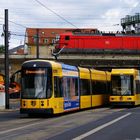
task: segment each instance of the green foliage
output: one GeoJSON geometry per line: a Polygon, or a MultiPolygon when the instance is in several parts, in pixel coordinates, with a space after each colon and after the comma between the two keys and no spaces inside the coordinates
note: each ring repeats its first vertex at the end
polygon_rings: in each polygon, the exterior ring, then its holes
{"type": "Polygon", "coordinates": [[[0,54],[3,54],[5,50],[5,46],[4,45],[0,45],[0,54]]]}

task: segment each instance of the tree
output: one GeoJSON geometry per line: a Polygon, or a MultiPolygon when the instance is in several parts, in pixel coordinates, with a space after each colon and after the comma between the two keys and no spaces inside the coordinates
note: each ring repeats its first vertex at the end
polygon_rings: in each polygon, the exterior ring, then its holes
{"type": "Polygon", "coordinates": [[[5,50],[5,46],[4,45],[0,45],[0,54],[3,54],[5,50]]]}

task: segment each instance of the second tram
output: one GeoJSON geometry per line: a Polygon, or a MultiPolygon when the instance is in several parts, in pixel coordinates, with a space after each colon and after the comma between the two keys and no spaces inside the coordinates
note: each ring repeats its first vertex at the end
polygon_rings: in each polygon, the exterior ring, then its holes
{"type": "Polygon", "coordinates": [[[110,96],[110,104],[113,105],[139,105],[140,103],[140,71],[136,69],[112,69],[111,75],[112,87],[112,92],[110,96]]]}

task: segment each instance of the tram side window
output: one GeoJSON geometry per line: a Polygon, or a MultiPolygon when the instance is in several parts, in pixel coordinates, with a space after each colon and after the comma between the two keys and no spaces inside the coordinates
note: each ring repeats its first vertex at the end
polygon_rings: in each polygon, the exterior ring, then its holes
{"type": "Polygon", "coordinates": [[[74,97],[74,96],[78,96],[78,78],[72,77],[63,77],[62,80],[62,90],[64,97],[70,99],[74,97]]]}
{"type": "Polygon", "coordinates": [[[136,82],[136,94],[140,94],[140,81],[138,79],[136,82]]]}
{"type": "Polygon", "coordinates": [[[58,77],[54,77],[54,96],[57,97],[63,97],[62,90],[62,78],[58,77]]]}
{"type": "Polygon", "coordinates": [[[92,81],[92,94],[106,94],[107,92],[107,83],[104,81],[92,81]]]}
{"type": "Polygon", "coordinates": [[[80,79],[80,91],[81,95],[90,95],[90,81],[87,79],[80,79]]]}

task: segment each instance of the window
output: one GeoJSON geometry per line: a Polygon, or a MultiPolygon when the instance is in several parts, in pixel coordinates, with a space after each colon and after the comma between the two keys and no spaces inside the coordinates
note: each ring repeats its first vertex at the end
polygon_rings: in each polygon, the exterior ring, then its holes
{"type": "Polygon", "coordinates": [[[92,93],[95,94],[107,94],[108,93],[107,86],[107,85],[106,81],[92,81],[92,93]]]}
{"type": "Polygon", "coordinates": [[[47,99],[51,97],[52,95],[52,83],[51,78],[52,80],[51,75],[52,77],[51,69],[47,68],[43,69],[45,68],[36,68],[34,69],[27,69],[22,71],[22,90],[21,92],[22,98],[35,99],[42,99],[47,98],[47,99]]]}
{"type": "Polygon", "coordinates": [[[71,99],[75,96],[78,96],[78,78],[74,77],[63,77],[62,80],[62,92],[64,97],[70,99],[71,99]]]}
{"type": "Polygon", "coordinates": [[[63,97],[62,90],[62,78],[58,77],[54,77],[54,96],[57,97],[63,97]]]}
{"type": "Polygon", "coordinates": [[[56,39],[52,39],[52,42],[53,44],[56,43],[56,39]]]}
{"type": "Polygon", "coordinates": [[[133,76],[127,75],[119,75],[117,76],[112,76],[112,94],[115,95],[133,95],[133,76]]]}
{"type": "Polygon", "coordinates": [[[80,79],[80,91],[81,95],[90,95],[90,80],[88,79],[80,79]]]}
{"type": "Polygon", "coordinates": [[[70,36],[65,36],[65,40],[70,40],[70,36]]]}
{"type": "Polygon", "coordinates": [[[45,38],[44,41],[45,45],[46,44],[48,43],[48,39],[45,38]]]}
{"type": "Polygon", "coordinates": [[[37,35],[34,35],[33,37],[33,41],[36,45],[38,40],[40,44],[41,41],[40,38],[37,38],[37,35]]]}
{"type": "Polygon", "coordinates": [[[60,37],[60,35],[56,35],[56,41],[59,41],[60,37]]]}
{"type": "Polygon", "coordinates": [[[71,99],[75,96],[78,96],[78,78],[70,77],[64,77],[62,78],[58,77],[54,77],[54,96],[57,97],[64,97],[70,99],[71,99]]]}

